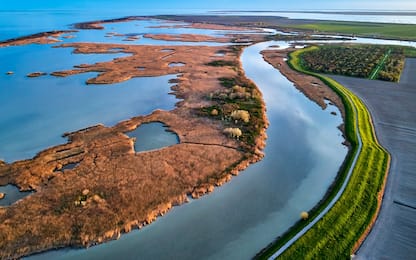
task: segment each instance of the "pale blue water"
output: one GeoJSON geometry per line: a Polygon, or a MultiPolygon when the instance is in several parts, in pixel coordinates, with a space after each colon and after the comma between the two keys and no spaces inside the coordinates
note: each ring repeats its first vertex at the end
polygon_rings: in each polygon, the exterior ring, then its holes
{"type": "Polygon", "coordinates": [[[154,122],[152,123],[141,124],[138,128],[130,132],[126,133],[130,138],[135,138],[135,145],[134,143],[135,152],[140,152],[153,150],[158,149],[180,143],[177,135],[173,132],[169,132],[167,126],[162,123],[158,122],[154,122]]]}
{"type": "Polygon", "coordinates": [[[140,35],[140,39],[128,44],[179,45],[225,45],[220,43],[160,41],[141,37],[147,33],[160,33],[181,34],[185,33],[211,35],[222,35],[225,31],[187,28],[163,28],[173,24],[163,21],[153,20],[105,24],[105,30],[83,30],[70,34],[75,38],[58,37],[61,42],[55,44],[41,45],[35,44],[0,48],[0,102],[2,106],[2,114],[0,118],[0,159],[10,162],[17,160],[31,158],[38,152],[50,146],[66,142],[61,136],[65,132],[74,131],[92,125],[100,123],[107,125],[112,125],[119,121],[138,115],[148,114],[157,109],[172,109],[176,101],[172,95],[167,95],[170,91],[168,80],[175,77],[174,75],[149,78],[137,78],[117,84],[94,86],[85,84],[86,80],[97,75],[93,73],[60,78],[47,75],[37,78],[26,78],[27,74],[38,71],[48,73],[69,69],[76,65],[109,61],[129,55],[124,53],[118,53],[120,49],[114,49],[112,54],[73,54],[73,48],[54,48],[62,43],[81,42],[92,42],[127,44],[124,40],[127,36],[120,36],[104,37],[112,33],[132,35],[140,35]],[[9,71],[13,71],[14,75],[5,75],[9,71]]]}
{"type": "Polygon", "coordinates": [[[18,188],[15,186],[11,185],[8,185],[4,186],[0,186],[0,193],[4,193],[5,195],[5,197],[4,198],[0,200],[0,207],[3,206],[8,206],[27,196],[31,194],[31,192],[20,192],[18,188]]]}

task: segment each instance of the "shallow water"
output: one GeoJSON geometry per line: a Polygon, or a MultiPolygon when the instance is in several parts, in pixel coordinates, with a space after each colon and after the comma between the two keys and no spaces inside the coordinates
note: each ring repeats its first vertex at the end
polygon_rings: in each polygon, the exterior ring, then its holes
{"type": "Polygon", "coordinates": [[[8,206],[27,196],[31,194],[33,192],[20,192],[18,188],[16,186],[12,185],[7,185],[5,186],[0,186],[0,193],[4,193],[5,195],[5,197],[4,198],[0,200],[0,206],[8,206]]]}
{"type": "Polygon", "coordinates": [[[61,137],[63,133],[77,130],[100,123],[111,126],[122,120],[135,116],[148,114],[157,109],[171,110],[177,100],[173,95],[168,95],[171,85],[167,82],[176,76],[171,75],[149,78],[137,78],[121,83],[109,85],[86,85],[85,80],[94,75],[84,74],[65,78],[61,78],[49,76],[30,79],[22,77],[9,84],[2,85],[0,89],[0,102],[2,106],[2,114],[0,122],[0,158],[9,162],[33,157],[36,153],[50,146],[66,142],[65,138],[61,137]]]}
{"type": "Polygon", "coordinates": [[[151,122],[153,123],[148,123],[140,125],[139,127],[134,130],[130,132],[126,133],[130,138],[135,138],[135,145],[134,143],[135,152],[140,152],[153,150],[158,149],[180,143],[179,142],[179,138],[175,133],[168,131],[167,127],[165,124],[158,122],[151,122]]]}

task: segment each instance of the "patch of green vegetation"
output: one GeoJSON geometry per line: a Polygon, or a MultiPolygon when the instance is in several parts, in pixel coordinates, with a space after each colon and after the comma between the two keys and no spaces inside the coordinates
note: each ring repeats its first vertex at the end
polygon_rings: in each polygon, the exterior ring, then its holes
{"type": "Polygon", "coordinates": [[[227,78],[223,77],[225,78],[219,78],[220,84],[225,87],[228,88],[230,88],[238,84],[237,83],[237,82],[235,78],[227,78]]]}
{"type": "Polygon", "coordinates": [[[211,66],[219,67],[226,66],[234,67],[238,65],[236,63],[232,61],[222,60],[214,60],[216,61],[212,61],[206,64],[206,65],[211,66]]]}
{"type": "Polygon", "coordinates": [[[320,21],[315,23],[292,25],[288,26],[288,27],[305,30],[309,30],[317,32],[342,33],[344,34],[357,35],[368,37],[387,38],[391,39],[408,40],[416,40],[416,25],[404,24],[371,23],[361,22],[352,22],[330,21],[320,21]]]}
{"type": "Polygon", "coordinates": [[[345,179],[346,174],[356,153],[359,153],[358,159],[350,179],[342,196],[325,216],[281,255],[279,259],[345,259],[350,258],[354,245],[371,223],[378,206],[378,197],[384,184],[384,178],[388,168],[390,157],[386,150],[379,145],[375,135],[370,115],[362,101],[350,91],[334,80],[316,73],[308,71],[302,66],[301,57],[303,53],[315,50],[319,47],[311,47],[291,53],[289,64],[296,70],[317,77],[334,90],[341,98],[344,104],[346,112],[345,124],[346,136],[351,145],[351,150],[332,189],[324,201],[310,212],[308,221],[300,221],[288,232],[256,257],[260,259],[268,258],[286,242],[311,221],[325,207],[338,191],[345,179]],[[358,121],[358,130],[362,139],[362,148],[359,152],[356,134],[356,125],[358,121]]]}
{"type": "Polygon", "coordinates": [[[412,47],[404,47],[404,53],[405,57],[414,58],[416,58],[416,48],[412,47]]]}
{"type": "Polygon", "coordinates": [[[329,45],[321,46],[313,51],[307,52],[302,55],[302,66],[311,71],[323,73],[337,74],[342,75],[375,79],[398,82],[404,66],[405,49],[399,46],[393,46],[348,44],[346,45],[329,45]]]}
{"type": "Polygon", "coordinates": [[[220,78],[218,79],[220,83],[224,88],[210,94],[208,98],[214,103],[212,106],[201,108],[200,111],[202,115],[217,119],[222,121],[225,128],[239,128],[243,134],[237,138],[248,145],[248,147],[253,147],[257,138],[260,134],[265,125],[264,118],[264,112],[261,94],[253,83],[246,79],[242,73],[238,73],[237,77],[231,78],[220,78]]]}

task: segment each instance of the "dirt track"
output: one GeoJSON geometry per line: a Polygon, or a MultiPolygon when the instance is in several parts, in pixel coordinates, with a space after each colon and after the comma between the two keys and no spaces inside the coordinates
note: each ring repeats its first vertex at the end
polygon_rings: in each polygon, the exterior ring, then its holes
{"type": "Polygon", "coordinates": [[[359,96],[366,104],[371,113],[378,139],[383,146],[388,150],[392,157],[392,161],[380,214],[371,232],[357,252],[357,259],[412,259],[416,254],[416,199],[416,106],[414,102],[416,98],[416,59],[407,59],[400,83],[392,83],[338,76],[331,76],[336,80],[359,96]]]}

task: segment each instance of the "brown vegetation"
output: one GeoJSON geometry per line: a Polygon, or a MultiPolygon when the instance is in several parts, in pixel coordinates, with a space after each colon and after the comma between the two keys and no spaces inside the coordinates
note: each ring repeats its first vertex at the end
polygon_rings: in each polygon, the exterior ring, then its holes
{"type": "Polygon", "coordinates": [[[63,34],[75,32],[74,30],[66,30],[62,31],[54,31],[39,33],[27,36],[12,39],[0,42],[0,47],[17,46],[31,44],[48,44],[55,43],[60,41],[60,40],[56,38],[60,36],[63,34]]]}
{"type": "Polygon", "coordinates": [[[32,72],[34,73],[30,73],[26,76],[29,77],[38,77],[43,76],[48,74],[44,72],[32,72]]]}
{"type": "Polygon", "coordinates": [[[175,41],[197,42],[214,42],[225,43],[230,42],[230,38],[228,37],[217,37],[205,35],[193,34],[146,34],[142,37],[149,38],[156,40],[175,41]]]}
{"type": "MultiPolygon", "coordinates": [[[[61,47],[74,47],[76,53],[105,53],[117,48],[132,55],[107,62],[80,65],[74,69],[53,74],[63,76],[87,72],[100,72],[96,78],[89,79],[87,83],[102,84],[120,82],[135,77],[177,74],[176,85],[172,88],[176,97],[183,99],[172,112],[158,110],[147,116],[140,116],[121,122],[113,127],[98,125],[67,134],[68,143],[44,150],[32,159],[8,164],[0,163],[0,185],[11,184],[17,185],[21,190],[36,190],[31,195],[8,207],[0,208],[0,258],[14,258],[45,250],[67,246],[89,246],[119,237],[121,233],[148,224],[174,206],[186,202],[188,195],[197,198],[225,182],[249,164],[262,158],[263,141],[265,137],[264,122],[258,130],[255,142],[247,143],[224,135],[224,126],[222,121],[199,115],[200,108],[213,105],[215,101],[208,99],[208,95],[225,88],[218,78],[238,78],[240,84],[255,87],[241,73],[239,54],[232,48],[199,46],[132,46],[117,44],[78,43],[61,45],[61,47]],[[125,134],[144,123],[155,121],[163,122],[179,136],[180,143],[163,149],[138,153],[134,152],[134,141],[125,134]],[[223,59],[234,62],[239,67],[215,67],[206,64],[218,58],[216,54],[221,51],[224,55],[223,59]],[[187,65],[180,67],[168,67],[171,62],[180,62],[187,65]],[[59,170],[69,164],[77,164],[73,169],[59,170]],[[146,67],[145,71],[137,68],[146,67]]],[[[266,120],[263,104],[256,111],[256,120],[266,120]]],[[[250,93],[259,93],[250,88],[250,93]]]]}

